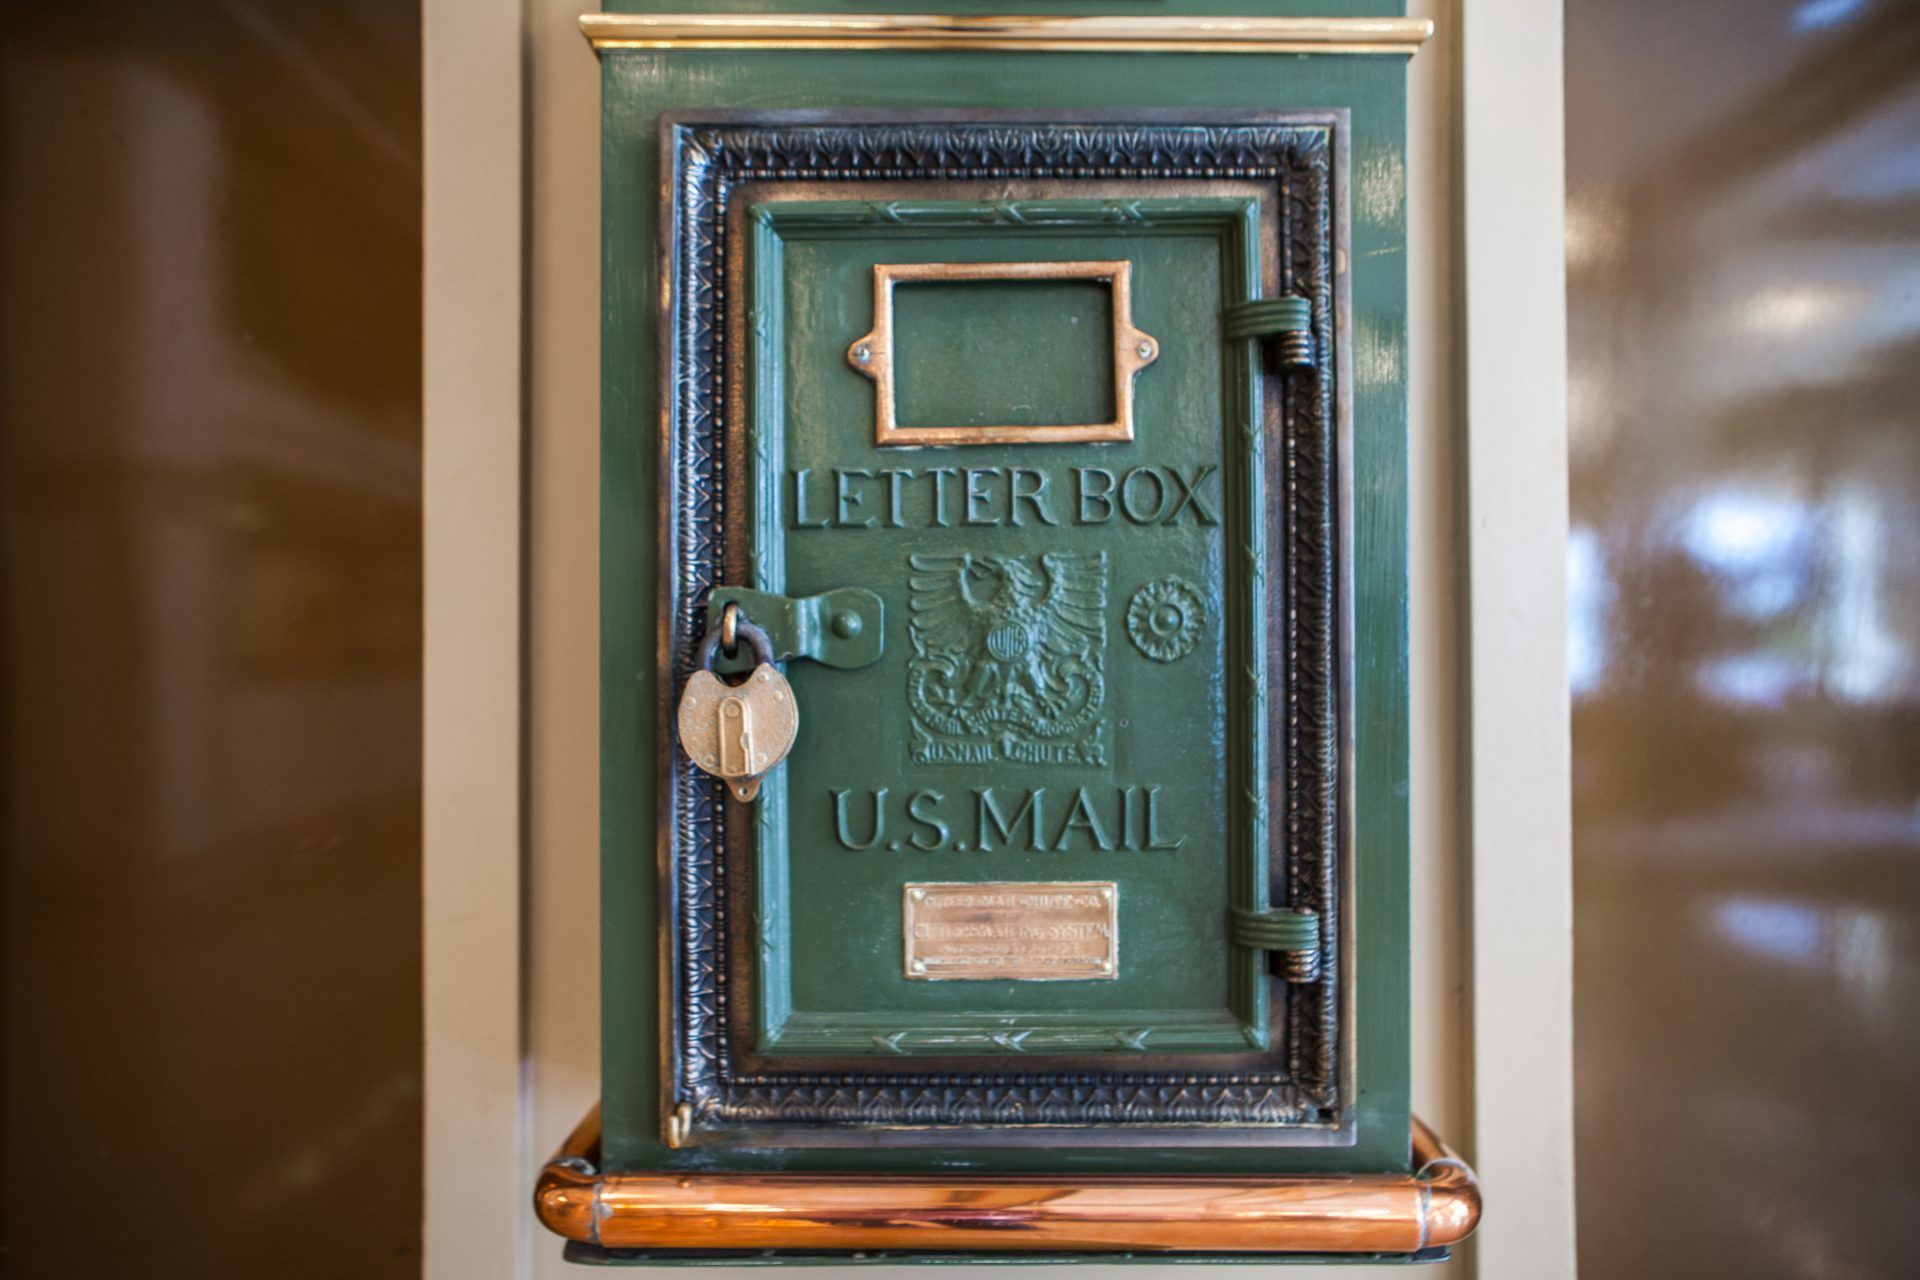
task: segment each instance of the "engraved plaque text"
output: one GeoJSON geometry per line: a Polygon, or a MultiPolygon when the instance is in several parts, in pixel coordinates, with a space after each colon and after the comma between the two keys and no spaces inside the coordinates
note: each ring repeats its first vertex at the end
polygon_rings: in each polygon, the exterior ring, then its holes
{"type": "Polygon", "coordinates": [[[910,979],[945,980],[1070,980],[1109,979],[1117,976],[1117,888],[1113,882],[990,882],[982,883],[910,883],[904,886],[904,930],[905,974],[910,979]]]}

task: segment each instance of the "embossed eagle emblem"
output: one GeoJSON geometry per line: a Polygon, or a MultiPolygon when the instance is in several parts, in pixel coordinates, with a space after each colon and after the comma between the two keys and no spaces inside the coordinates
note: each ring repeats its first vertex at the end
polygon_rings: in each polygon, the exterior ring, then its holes
{"type": "Polygon", "coordinates": [[[999,758],[1031,763],[1104,764],[1105,653],[1108,564],[1106,552],[1054,553],[1029,556],[964,553],[911,555],[909,697],[915,724],[913,755],[918,762],[977,763],[999,758]]]}

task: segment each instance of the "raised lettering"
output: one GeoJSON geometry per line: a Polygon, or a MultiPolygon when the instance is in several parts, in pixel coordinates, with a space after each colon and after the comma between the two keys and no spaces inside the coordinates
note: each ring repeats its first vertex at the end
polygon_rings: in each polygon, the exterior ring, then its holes
{"type": "Polygon", "coordinates": [[[1176,470],[1169,469],[1168,474],[1177,490],[1176,500],[1171,513],[1163,522],[1167,525],[1173,525],[1178,523],[1183,512],[1191,505],[1198,523],[1205,525],[1217,525],[1218,521],[1214,512],[1206,505],[1200,487],[1219,469],[1213,465],[1204,465],[1193,469],[1191,477],[1184,477],[1176,470]]]}
{"type": "Polygon", "coordinates": [[[1084,831],[1090,839],[1093,847],[1103,850],[1111,850],[1113,845],[1100,823],[1085,788],[1076,788],[1073,803],[1053,844],[1054,849],[1066,849],[1070,832],[1084,831]]]}
{"type": "Polygon", "coordinates": [[[1166,484],[1157,468],[1141,467],[1128,471],[1121,485],[1121,505],[1123,513],[1130,522],[1139,525],[1152,523],[1159,515],[1166,502],[1166,484]],[[1141,506],[1136,501],[1136,481],[1151,480],[1153,500],[1151,508],[1141,506]]]}
{"type": "Polygon", "coordinates": [[[938,805],[944,798],[942,793],[930,790],[921,790],[913,793],[908,802],[907,811],[910,817],[923,827],[909,839],[915,848],[925,851],[933,851],[944,847],[950,835],[950,827],[935,813],[923,812],[923,803],[938,805]],[[931,842],[923,840],[922,836],[929,833],[933,834],[931,842]]]}
{"type": "MultiPolygon", "coordinates": [[[[790,524],[793,529],[843,528],[856,529],[923,527],[1057,527],[1064,522],[1055,500],[1067,479],[1037,467],[935,467],[925,468],[835,468],[829,480],[808,466],[791,470],[790,524]],[[924,477],[929,481],[930,508],[923,510],[910,483],[924,477]]],[[[1073,490],[1068,513],[1078,525],[1107,525],[1117,516],[1136,526],[1219,525],[1216,464],[1183,469],[1144,465],[1119,472],[1103,467],[1072,467],[1073,490]]]]}
{"type": "Polygon", "coordinates": [[[809,519],[807,513],[808,502],[807,493],[811,468],[801,468],[793,471],[794,497],[794,525],[795,529],[818,528],[827,528],[830,523],[830,516],[823,515],[817,520],[809,519]]]}
{"type": "Polygon", "coordinates": [[[878,524],[875,516],[854,519],[852,513],[862,503],[864,495],[853,491],[851,480],[872,478],[872,472],[862,468],[836,469],[836,509],[835,522],[838,527],[873,528],[878,524]]]}
{"type": "Polygon", "coordinates": [[[992,500],[992,495],[985,487],[985,480],[999,477],[1002,473],[999,467],[965,468],[965,499],[963,509],[963,524],[970,526],[997,526],[1002,522],[987,509],[992,500]]]}
{"type": "Polygon", "coordinates": [[[1148,851],[1170,851],[1180,849],[1186,842],[1186,836],[1181,836],[1169,843],[1159,834],[1157,802],[1161,788],[1157,786],[1147,787],[1145,794],[1145,821],[1148,851]]]}
{"type": "Polygon", "coordinates": [[[1077,491],[1077,523],[1083,525],[1105,523],[1112,518],[1114,504],[1112,496],[1115,480],[1113,473],[1102,468],[1088,467],[1075,467],[1077,491]],[[1093,503],[1100,503],[1100,513],[1096,516],[1089,513],[1093,503]]]}
{"type": "Polygon", "coordinates": [[[1045,849],[1042,833],[1043,800],[1046,788],[1037,788],[1028,792],[1025,800],[1010,818],[1004,817],[995,803],[991,787],[976,790],[977,804],[977,830],[976,847],[983,852],[991,851],[990,833],[997,830],[1000,841],[1011,844],[1016,827],[1024,821],[1030,823],[1028,841],[1029,849],[1045,849]]]}
{"type": "Polygon", "coordinates": [[[1010,473],[1010,523],[1017,527],[1022,526],[1020,503],[1025,502],[1031,506],[1035,519],[1045,525],[1056,526],[1058,522],[1048,507],[1045,497],[1048,486],[1048,478],[1042,471],[1030,468],[1013,468],[1010,473]],[[1031,487],[1023,492],[1023,480],[1029,482],[1031,487]]]}
{"type": "Polygon", "coordinates": [[[872,800],[872,820],[869,837],[863,842],[856,842],[850,835],[847,798],[852,794],[851,790],[831,790],[834,807],[834,825],[836,838],[843,847],[852,851],[862,851],[874,848],[883,840],[885,829],[884,802],[889,792],[886,787],[870,793],[872,800]]]}
{"type": "Polygon", "coordinates": [[[925,473],[931,478],[933,491],[933,524],[939,527],[950,527],[946,512],[946,481],[959,474],[955,468],[942,466],[928,468],[925,473]]]}
{"type": "Polygon", "coordinates": [[[893,468],[881,468],[877,474],[886,480],[887,489],[886,528],[901,528],[901,492],[904,481],[912,478],[914,473],[909,469],[893,468]]]}

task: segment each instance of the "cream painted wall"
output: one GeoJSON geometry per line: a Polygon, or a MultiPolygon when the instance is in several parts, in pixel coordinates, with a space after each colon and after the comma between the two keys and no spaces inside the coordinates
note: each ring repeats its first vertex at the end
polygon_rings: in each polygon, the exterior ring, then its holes
{"type": "MultiPolygon", "coordinates": [[[[577,27],[580,4],[527,0],[528,371],[530,536],[528,701],[529,790],[527,1073],[531,1126],[538,1142],[524,1173],[529,1193],[539,1166],[598,1098],[599,624],[599,66],[577,27]]],[[[582,1269],[559,1262],[559,1240],[534,1223],[536,1275],[579,1279],[582,1269]]]]}
{"type": "Polygon", "coordinates": [[[522,47],[517,7],[495,0],[492,8],[467,8],[458,0],[428,0],[423,7],[424,262],[423,475],[424,622],[423,793],[424,1269],[428,1275],[470,1278],[525,1275],[533,1256],[523,1169],[531,1138],[524,1117],[521,882],[526,854],[522,833],[522,603],[514,587],[522,580],[522,233],[521,170],[518,143],[522,119],[518,80],[522,47]]]}
{"type": "MultiPolygon", "coordinates": [[[[523,1000],[494,986],[507,1008],[436,1017],[434,983],[458,986],[459,928],[451,924],[429,948],[429,1043],[475,1025],[520,1039],[521,1133],[513,1150],[522,1189],[530,1189],[536,1168],[597,1096],[598,618],[598,64],[577,31],[578,0],[428,0],[429,323],[455,324],[461,305],[479,305],[458,274],[458,254],[434,252],[468,222],[521,233],[514,201],[524,198],[527,561],[526,696],[516,709],[494,703],[494,735],[517,733],[524,714],[526,839],[524,870],[512,878],[494,868],[483,900],[500,949],[514,951],[513,929],[499,923],[521,897],[523,1000]],[[480,60],[454,24],[510,28],[524,39],[524,95],[496,49],[480,60]],[[460,94],[525,102],[523,133],[500,111],[490,134],[458,116],[460,94]],[[434,64],[488,77],[486,84],[459,86],[443,75],[436,112],[434,64]],[[503,188],[496,168],[522,145],[520,192],[503,188]]],[[[1429,1122],[1471,1153],[1468,891],[1465,808],[1465,562],[1462,310],[1460,0],[1428,0],[1411,8],[1437,20],[1438,35],[1413,61],[1409,170],[1413,409],[1410,436],[1412,550],[1415,1107],[1429,1122]]],[[[450,1279],[579,1276],[558,1261],[558,1242],[536,1227],[521,1193],[518,1219],[483,1224],[460,1208],[463,1190],[492,1186],[492,1170],[464,1164],[452,1123],[466,1100],[458,1074],[429,1076],[429,1110],[444,1122],[429,1138],[428,1275],[450,1279]]],[[[499,405],[444,375],[437,406],[429,369],[429,450],[450,466],[439,483],[457,493],[475,481],[452,465],[464,413],[492,415],[485,466],[500,469],[499,405]]],[[[459,850],[429,841],[429,899],[461,870],[459,850]]],[[[459,760],[458,722],[429,719],[428,759],[459,760]]],[[[474,509],[448,505],[438,535],[451,549],[474,509]]],[[[1076,1275],[1150,1280],[1165,1267],[1081,1268],[1076,1275]]],[[[428,825],[454,823],[452,799],[429,790],[428,825]]],[[[1475,1274],[1471,1255],[1418,1275],[1453,1278],[1475,1274]]],[[[460,625],[458,607],[436,616],[430,604],[439,583],[429,562],[429,617],[460,625]]],[[[1467,0],[1479,14],[1538,0],[1467,0]]],[[[1407,1275],[1402,1269],[1342,1269],[1341,1276],[1407,1275]]],[[[1504,1274],[1534,1280],[1570,1273],[1551,1269],[1504,1274]]],[[[513,358],[495,334],[489,347],[496,361],[513,358]]],[[[485,613],[472,594],[448,603],[485,613]]],[[[498,261],[471,257],[475,269],[498,269],[498,261]]],[[[496,548],[494,570],[513,561],[496,548]]]]}

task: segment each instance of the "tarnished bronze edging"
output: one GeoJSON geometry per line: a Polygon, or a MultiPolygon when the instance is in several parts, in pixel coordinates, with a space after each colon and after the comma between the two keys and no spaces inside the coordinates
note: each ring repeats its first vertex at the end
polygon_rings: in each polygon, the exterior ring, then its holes
{"type": "Polygon", "coordinates": [[[977,49],[998,51],[1284,53],[1411,55],[1433,34],[1430,20],[1409,18],[1294,18],[1290,17],[877,14],[587,14],[580,17],[581,30],[596,50],[689,48],[698,49],[977,49]]]}
{"type": "Polygon", "coordinates": [[[995,1176],[653,1173],[603,1174],[597,1168],[600,1125],[596,1106],[544,1168],[535,1192],[536,1212],[547,1228],[569,1239],[613,1249],[893,1250],[1010,1252],[1409,1253],[1459,1242],[1474,1229],[1481,1210],[1473,1171],[1416,1118],[1411,1136],[1415,1173],[1247,1176],[995,1176]]]}

